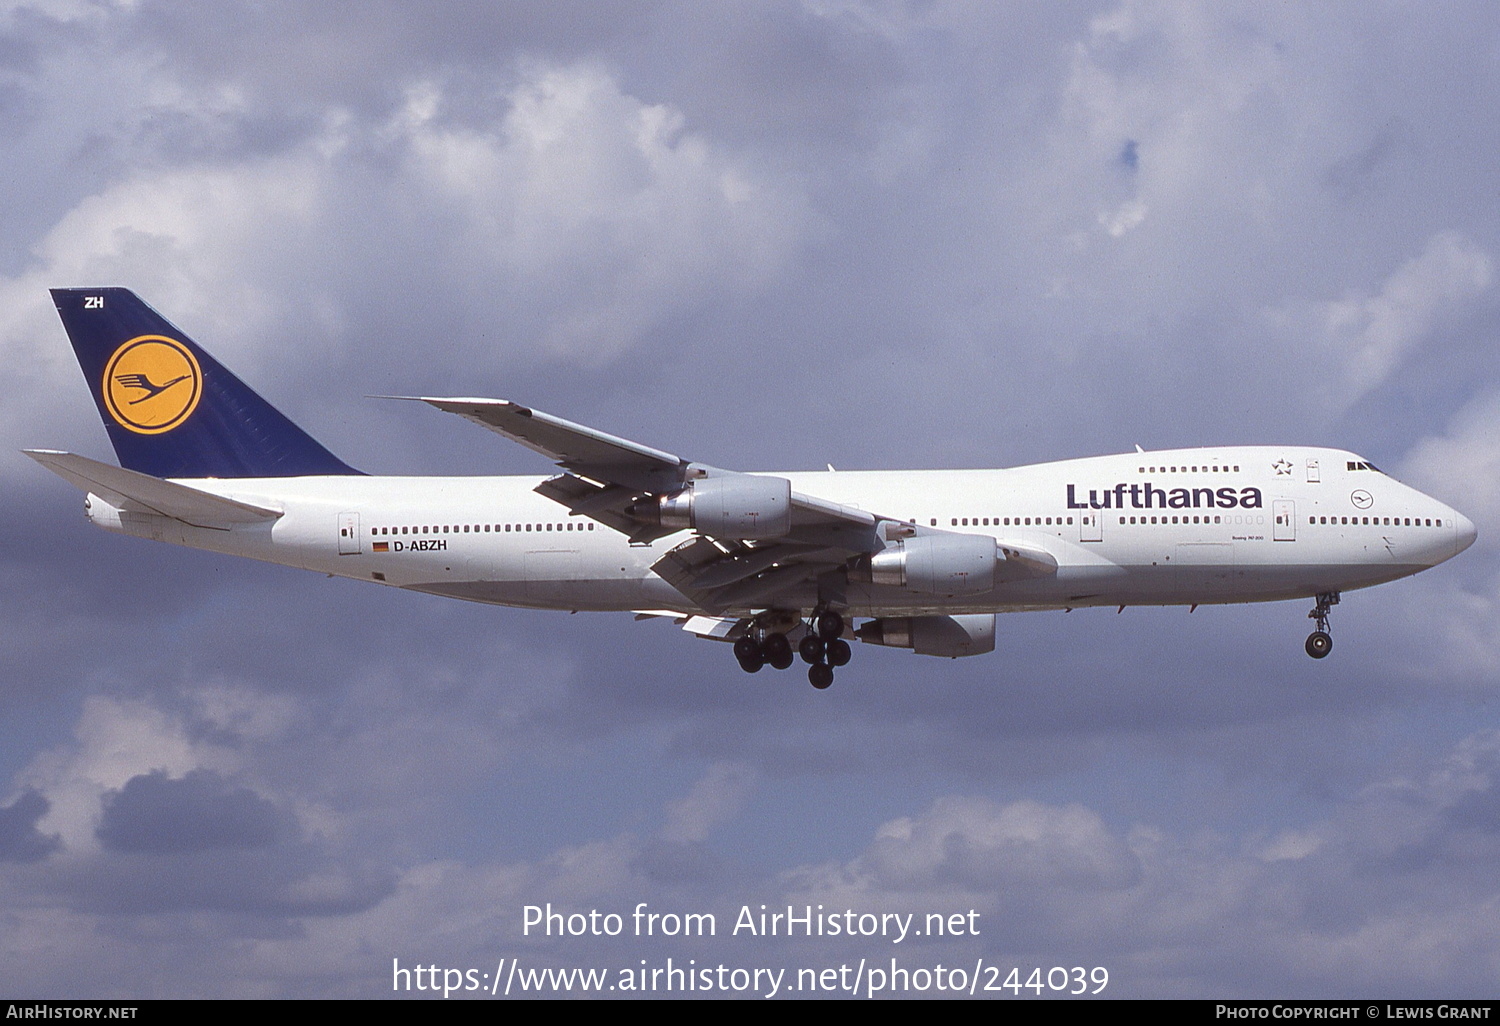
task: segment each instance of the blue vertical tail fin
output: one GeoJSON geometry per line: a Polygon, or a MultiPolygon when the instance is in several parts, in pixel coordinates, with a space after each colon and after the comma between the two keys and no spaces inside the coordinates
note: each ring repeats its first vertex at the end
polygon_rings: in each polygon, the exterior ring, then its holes
{"type": "Polygon", "coordinates": [[[52,296],[122,467],[162,478],[226,478],[348,475],[358,474],[253,391],[128,289],[116,288],[52,289],[52,296]]]}

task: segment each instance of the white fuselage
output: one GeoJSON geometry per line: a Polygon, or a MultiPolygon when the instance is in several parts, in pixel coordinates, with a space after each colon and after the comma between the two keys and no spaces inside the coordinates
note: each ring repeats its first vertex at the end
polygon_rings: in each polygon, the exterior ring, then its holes
{"type": "MultiPolygon", "coordinates": [[[[850,614],[862,616],[974,613],[1102,605],[1229,603],[1299,598],[1369,586],[1418,572],[1450,558],[1473,542],[1474,526],[1461,513],[1383,474],[1354,454],[1336,450],[1287,447],[1228,447],[1104,456],[1001,470],[786,473],[797,492],[944,531],[985,535],[1049,553],[1059,564],[1056,575],[999,584],[988,594],[947,597],[852,581],[846,596],[850,614]]],[[[690,536],[685,532],[643,546],[532,491],[543,477],[340,477],[182,481],[189,486],[283,513],[274,521],[222,529],[195,527],[164,516],[122,511],[91,494],[88,515],[98,525],[123,533],[468,600],[536,608],[700,612],[693,602],[649,569],[664,553],[690,536]]]]}

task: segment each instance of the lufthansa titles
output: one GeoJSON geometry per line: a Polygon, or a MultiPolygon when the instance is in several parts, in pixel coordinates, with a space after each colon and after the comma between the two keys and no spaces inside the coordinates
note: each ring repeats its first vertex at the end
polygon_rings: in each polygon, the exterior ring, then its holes
{"type": "Polygon", "coordinates": [[[1131,509],[1262,508],[1262,492],[1256,487],[1184,488],[1164,489],[1147,482],[1134,484],[1120,483],[1104,490],[1090,488],[1086,500],[1079,498],[1079,485],[1066,484],[1067,509],[1131,509]]]}

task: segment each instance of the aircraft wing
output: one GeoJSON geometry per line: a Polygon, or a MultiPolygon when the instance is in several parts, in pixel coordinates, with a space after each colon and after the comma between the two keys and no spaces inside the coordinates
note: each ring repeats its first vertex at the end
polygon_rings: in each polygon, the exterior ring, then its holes
{"type": "Polygon", "coordinates": [[[555,461],[567,473],[545,480],[535,491],[567,507],[573,515],[592,517],[642,545],[689,528],[696,536],[670,549],[651,568],[701,608],[716,613],[734,610],[807,607],[841,602],[849,570],[891,543],[916,536],[949,533],[793,491],[787,478],[730,472],[698,463],[504,400],[476,398],[391,397],[417,399],[500,433],[555,461]]]}
{"type": "Polygon", "coordinates": [[[506,400],[475,398],[393,397],[418,399],[438,409],[455,414],[498,433],[552,459],[562,467],[593,480],[646,491],[665,490],[680,486],[689,463],[677,456],[550,415],[506,400]]]}
{"type": "MultiPolygon", "coordinates": [[[[730,473],[511,402],[498,399],[389,396],[384,398],[413,399],[454,414],[501,434],[549,458],[570,473],[549,480],[536,490],[569,508],[572,513],[598,519],[642,541],[672,533],[676,530],[644,530],[639,518],[621,514],[648,497],[677,493],[693,480],[730,473]]],[[[807,528],[851,527],[867,530],[882,518],[810,496],[792,493],[793,523],[807,528]]]]}

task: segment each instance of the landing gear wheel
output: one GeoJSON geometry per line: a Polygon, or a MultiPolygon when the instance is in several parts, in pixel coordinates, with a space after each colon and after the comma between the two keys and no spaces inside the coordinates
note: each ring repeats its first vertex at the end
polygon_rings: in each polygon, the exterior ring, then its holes
{"type": "Polygon", "coordinates": [[[825,664],[818,663],[810,667],[808,673],[809,681],[813,687],[820,690],[828,688],[833,683],[833,668],[825,664]]]}
{"type": "Polygon", "coordinates": [[[749,635],[745,635],[737,640],[734,644],[734,654],[742,669],[748,673],[758,672],[768,660],[764,648],[756,639],[749,635]]]}
{"type": "Polygon", "coordinates": [[[824,639],[831,639],[838,638],[844,631],[844,619],[839,613],[832,611],[825,611],[816,618],[816,630],[818,635],[824,639]]]}
{"type": "Polygon", "coordinates": [[[822,661],[825,649],[822,639],[812,634],[807,634],[799,641],[798,650],[803,661],[809,664],[816,664],[822,661]]]}
{"type": "Polygon", "coordinates": [[[776,669],[781,670],[787,669],[792,665],[794,657],[790,644],[784,633],[773,633],[767,637],[762,647],[764,652],[766,662],[776,669]]]}
{"type": "Polygon", "coordinates": [[[1333,645],[1329,624],[1329,614],[1332,607],[1339,604],[1340,596],[1338,592],[1319,593],[1315,598],[1316,606],[1307,616],[1315,621],[1316,630],[1306,639],[1305,648],[1308,655],[1315,659],[1322,659],[1331,652],[1333,645]]]}
{"type": "Polygon", "coordinates": [[[834,667],[840,667],[848,664],[852,656],[852,651],[850,645],[842,639],[835,639],[827,643],[827,662],[834,667]]]}

